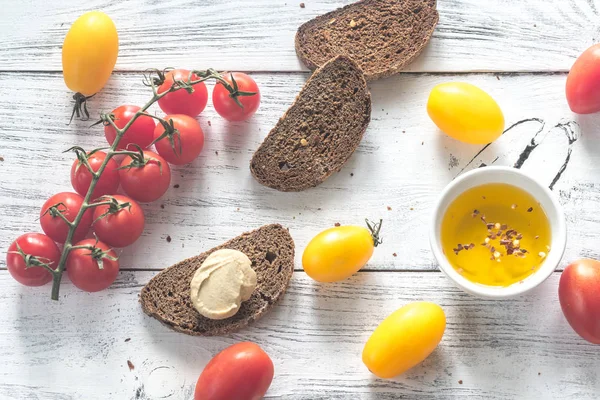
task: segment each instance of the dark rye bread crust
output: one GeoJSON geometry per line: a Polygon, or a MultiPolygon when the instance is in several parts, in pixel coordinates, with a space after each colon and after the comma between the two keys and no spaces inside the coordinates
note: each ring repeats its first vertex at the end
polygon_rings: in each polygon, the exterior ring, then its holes
{"type": "Polygon", "coordinates": [[[370,121],[371,107],[371,98],[363,74],[354,62],[346,57],[340,56],[331,60],[315,72],[308,80],[292,105],[269,133],[252,158],[250,165],[251,172],[258,182],[266,186],[282,191],[300,191],[316,186],[326,180],[330,175],[339,170],[357,148],[370,121]]]}
{"type": "Polygon", "coordinates": [[[315,18],[302,25],[297,32],[295,42],[297,55],[307,67],[314,70],[336,55],[343,54],[355,60],[364,73],[367,81],[387,77],[400,71],[414,60],[421,52],[430,39],[439,18],[436,8],[436,0],[362,0],[315,18]]]}
{"type": "Polygon", "coordinates": [[[221,245],[196,256],[180,262],[162,271],[148,282],[141,292],[140,303],[145,313],[157,319],[176,331],[191,335],[206,336],[223,335],[238,331],[261,317],[273,307],[286,291],[294,271],[294,243],[287,229],[278,224],[271,224],[241,235],[221,245]],[[257,275],[257,286],[250,300],[243,302],[237,314],[224,320],[211,320],[200,315],[192,306],[190,295],[190,284],[195,271],[211,253],[220,249],[233,249],[243,252],[248,256],[257,275]]]}

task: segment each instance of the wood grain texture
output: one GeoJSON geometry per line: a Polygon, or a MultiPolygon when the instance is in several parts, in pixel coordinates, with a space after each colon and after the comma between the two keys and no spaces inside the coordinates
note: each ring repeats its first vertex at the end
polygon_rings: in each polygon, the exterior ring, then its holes
{"type": "Polygon", "coordinates": [[[153,276],[153,272],[122,272],[116,283],[106,291],[93,294],[82,293],[69,283],[64,284],[60,303],[49,302],[46,288],[25,288],[17,285],[5,271],[0,272],[0,351],[3,360],[10,360],[10,367],[0,369],[0,399],[17,400],[34,398],[57,400],[191,399],[196,379],[211,357],[228,345],[247,340],[259,343],[272,358],[275,365],[275,378],[266,398],[299,400],[330,399],[556,399],[596,399],[600,386],[600,354],[596,346],[586,343],[572,331],[562,315],[556,294],[559,275],[555,274],[531,295],[510,301],[480,300],[459,291],[439,272],[419,273],[361,273],[341,283],[326,285],[318,284],[302,273],[296,273],[282,302],[268,315],[253,326],[237,334],[219,338],[198,338],[176,333],[143,314],[138,303],[139,289],[153,276]],[[381,380],[373,377],[361,362],[362,349],[371,332],[387,315],[410,301],[432,301],[442,305],[447,315],[447,329],[441,345],[425,362],[397,379],[381,380]]]}
{"type": "MultiPolygon", "coordinates": [[[[263,0],[244,1],[234,5],[220,0],[193,1],[189,0],[134,0],[128,1],[106,0],[91,0],[81,3],[64,0],[58,1],[29,0],[4,5],[0,26],[0,70],[61,70],[61,47],[65,34],[74,20],[86,11],[99,9],[110,15],[116,23],[120,38],[120,49],[117,70],[143,70],[147,68],[171,66],[259,71],[297,71],[305,69],[297,59],[294,49],[294,35],[300,25],[312,18],[352,2],[354,0],[304,0],[305,8],[299,8],[300,0],[281,1],[263,0]]],[[[440,22],[429,45],[417,61],[409,67],[407,71],[567,71],[577,55],[600,38],[599,5],[596,0],[539,0],[519,1],[493,0],[483,3],[479,0],[438,0],[440,22]]]]}
{"type": "MultiPolygon", "coordinates": [[[[362,224],[365,217],[384,220],[382,232],[384,243],[379,246],[367,268],[393,270],[428,270],[437,268],[428,245],[428,224],[436,199],[443,187],[461,172],[486,164],[501,165],[523,164],[521,168],[548,185],[552,183],[571,151],[569,164],[553,187],[566,211],[570,239],[562,266],[579,257],[600,257],[600,218],[596,209],[600,196],[600,115],[575,117],[569,110],[563,95],[565,76],[561,74],[539,75],[471,75],[465,77],[404,74],[370,85],[373,102],[372,121],[359,148],[342,170],[317,187],[300,193],[282,193],[262,186],[253,179],[249,170],[250,158],[268,132],[291,103],[308,75],[303,73],[269,75],[258,73],[253,75],[261,86],[263,101],[258,113],[246,123],[228,123],[216,115],[210,104],[199,120],[208,140],[198,160],[186,166],[173,168],[173,186],[161,200],[143,206],[146,216],[146,228],[141,240],[121,253],[121,263],[124,268],[162,269],[182,259],[198,254],[246,231],[275,221],[289,228],[297,247],[296,268],[300,268],[303,248],[315,234],[337,222],[344,224],[362,224]],[[504,110],[509,131],[492,145],[485,148],[463,144],[441,134],[429,119],[425,110],[428,93],[435,84],[451,80],[467,80],[490,92],[504,110]],[[519,155],[533,140],[537,146],[526,161],[519,155]]],[[[68,173],[75,156],[61,152],[75,144],[90,149],[106,145],[101,127],[89,128],[90,122],[75,121],[69,126],[70,99],[59,74],[1,73],[0,78],[0,154],[4,159],[0,166],[0,249],[5,249],[19,234],[40,229],[37,218],[41,205],[53,193],[72,190],[68,173]]],[[[106,89],[91,101],[90,106],[96,113],[123,104],[144,104],[150,91],[142,85],[139,74],[115,74],[106,89]]],[[[6,267],[1,257],[0,268],[6,267]]]]}

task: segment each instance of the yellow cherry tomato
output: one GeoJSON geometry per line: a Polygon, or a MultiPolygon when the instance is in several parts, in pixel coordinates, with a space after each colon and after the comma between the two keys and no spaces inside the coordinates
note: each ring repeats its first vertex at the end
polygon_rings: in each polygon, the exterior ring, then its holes
{"type": "Polygon", "coordinates": [[[341,226],[328,229],[315,236],[309,243],[304,251],[302,259],[304,271],[313,279],[320,282],[333,282],[345,279],[354,274],[368,262],[372,255],[375,247],[379,242],[378,236],[382,221],[373,225],[367,222],[369,229],[359,226],[341,226]]]}
{"type": "Polygon", "coordinates": [[[93,95],[102,89],[108,80],[115,65],[118,53],[118,34],[114,23],[107,15],[99,11],[92,11],[82,15],[72,25],[65,38],[62,50],[62,61],[64,81],[69,89],[87,96],[93,95]]]}
{"type": "Polygon", "coordinates": [[[481,89],[469,83],[457,82],[438,84],[431,91],[427,105],[427,112],[435,124],[446,134],[460,141],[473,144],[487,144],[493,142],[504,132],[504,118],[501,109],[492,97],[481,89]]]}
{"type": "Polygon", "coordinates": [[[392,378],[405,372],[423,361],[430,355],[440,342],[444,333],[446,325],[446,320],[444,312],[441,307],[436,304],[427,302],[414,302],[399,309],[386,318],[375,330],[365,345],[362,356],[363,362],[372,373],[381,378],[392,378]]]}

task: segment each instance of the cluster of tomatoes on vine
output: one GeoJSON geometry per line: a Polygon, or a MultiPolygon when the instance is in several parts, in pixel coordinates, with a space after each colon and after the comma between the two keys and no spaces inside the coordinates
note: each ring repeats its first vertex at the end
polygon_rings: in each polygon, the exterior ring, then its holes
{"type": "MultiPolygon", "coordinates": [[[[171,178],[170,165],[184,165],[196,159],[204,146],[204,133],[195,118],[205,109],[208,101],[208,90],[203,81],[186,87],[186,82],[197,81],[199,77],[187,70],[177,69],[168,71],[153,71],[159,76],[153,79],[153,90],[159,94],[166,92],[176,83],[182,85],[180,89],[169,93],[158,99],[158,105],[166,115],[160,119],[148,113],[138,116],[121,138],[115,150],[122,160],[111,157],[97,179],[90,199],[93,206],[86,210],[76,226],[71,240],[73,244],[66,260],[66,271],[73,284],[84,291],[93,292],[103,290],[113,283],[119,273],[119,262],[114,248],[122,248],[133,244],[142,234],[145,222],[143,210],[138,203],[152,202],[164,195],[170,186],[171,178]],[[91,228],[95,238],[86,238],[91,228]],[[125,195],[116,194],[120,186],[125,195]],[[154,144],[156,152],[148,149],[154,144]]],[[[62,256],[57,243],[63,245],[67,240],[70,228],[84,202],[93,180],[92,171],[96,174],[108,155],[102,148],[88,152],[76,146],[71,149],[77,155],[71,169],[71,182],[75,192],[64,192],[53,195],[43,205],[40,214],[40,225],[45,234],[29,233],[22,235],[10,245],[7,255],[7,269],[16,280],[25,286],[41,286],[53,280],[51,269],[56,270],[62,256]]],[[[242,73],[222,74],[212,92],[213,105],[218,114],[228,121],[242,121],[251,117],[260,105],[260,94],[258,86],[252,78],[242,73]],[[227,89],[223,83],[231,85],[227,89]]],[[[123,129],[140,110],[138,106],[122,105],[107,115],[118,129],[123,129]]],[[[117,136],[113,125],[104,120],[104,133],[108,144],[112,146],[117,136]]]]}

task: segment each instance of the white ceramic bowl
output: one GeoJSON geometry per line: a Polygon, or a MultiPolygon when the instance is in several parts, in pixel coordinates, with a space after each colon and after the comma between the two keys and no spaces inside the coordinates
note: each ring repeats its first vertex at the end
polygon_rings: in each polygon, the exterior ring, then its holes
{"type": "Polygon", "coordinates": [[[459,287],[467,292],[480,297],[500,299],[517,296],[531,290],[547,279],[557,267],[564,253],[566,245],[566,225],[564,215],[560,205],[551,191],[526,174],[517,169],[508,167],[483,167],[464,174],[453,181],[445,188],[436,204],[429,234],[432,251],[439,264],[441,270],[459,287]],[[541,205],[549,219],[552,238],[551,249],[540,268],[521,282],[505,287],[486,286],[469,281],[457,272],[451,265],[443,254],[441,243],[441,222],[449,205],[462,193],[471,188],[488,183],[504,183],[519,187],[532,195],[541,205]]]}

